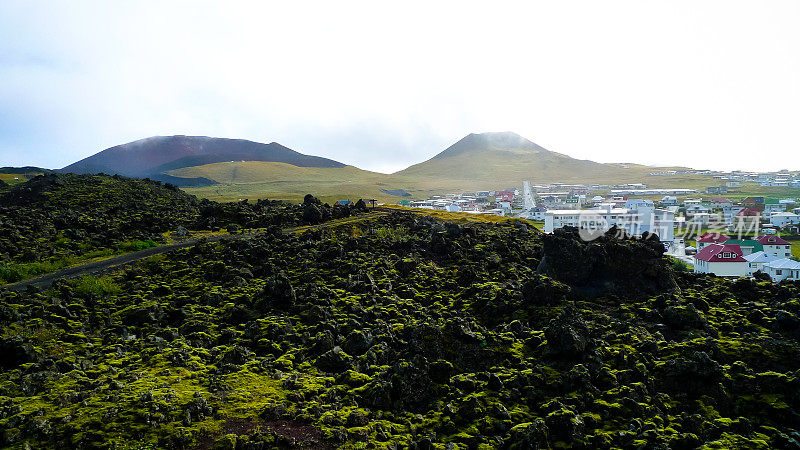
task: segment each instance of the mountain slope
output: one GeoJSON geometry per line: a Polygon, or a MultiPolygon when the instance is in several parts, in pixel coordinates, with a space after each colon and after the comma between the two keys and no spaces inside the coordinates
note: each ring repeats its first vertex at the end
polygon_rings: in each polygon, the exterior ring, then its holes
{"type": "Polygon", "coordinates": [[[230,161],[178,169],[167,172],[167,174],[178,177],[203,177],[211,179],[219,183],[238,184],[244,184],[269,182],[314,181],[346,182],[354,180],[370,179],[377,182],[386,175],[360,169],[352,166],[334,167],[300,167],[286,163],[261,161],[230,161]]]}
{"type": "Polygon", "coordinates": [[[154,176],[173,169],[227,161],[266,161],[281,162],[301,167],[345,167],[342,163],[329,159],[300,153],[274,142],[267,144],[238,139],[229,139],[198,136],[184,136],[152,137],[109,148],[63,168],[61,172],[118,174],[135,177],[154,176]]]}
{"type": "MultiPolygon", "coordinates": [[[[685,187],[685,176],[678,182],[667,177],[649,178],[649,172],[666,169],[632,164],[606,164],[572,158],[566,155],[550,151],[514,132],[469,134],[430,159],[390,175],[366,171],[328,159],[299,153],[276,143],[264,144],[244,140],[186,136],[154,137],[110,148],[64,168],[62,172],[121,174],[134,177],[145,177],[190,188],[196,195],[225,201],[243,198],[263,198],[301,200],[306,193],[313,192],[328,202],[343,199],[372,198],[394,203],[398,198],[381,191],[401,189],[411,193],[412,198],[424,198],[445,193],[483,189],[500,189],[520,185],[524,179],[543,184],[547,182],[617,184],[636,182],[663,187],[678,184],[685,187]]],[[[704,184],[698,175],[692,182],[704,184]]]]}
{"type": "MultiPolygon", "coordinates": [[[[431,195],[482,189],[500,189],[520,185],[524,179],[538,183],[548,182],[618,184],[631,182],[653,184],[663,187],[677,182],[667,177],[649,177],[649,173],[660,169],[649,166],[630,164],[605,164],[572,158],[546,149],[515,133],[493,133],[470,134],[427,161],[390,175],[366,171],[352,166],[334,167],[302,167],[274,162],[244,161],[232,161],[188,167],[164,172],[174,177],[194,177],[214,180],[217,184],[190,190],[196,195],[221,200],[268,198],[298,201],[308,192],[313,192],[325,201],[343,199],[371,198],[394,203],[398,198],[383,191],[399,189],[409,192],[413,198],[426,198],[431,195]]],[[[707,183],[698,176],[694,183],[707,183]]],[[[686,186],[685,176],[677,185],[686,186]]]]}
{"type": "Polygon", "coordinates": [[[319,196],[323,201],[331,203],[341,199],[376,198],[385,199],[380,194],[380,189],[385,188],[388,175],[364,170],[352,166],[334,167],[298,167],[287,163],[259,161],[232,161],[182,168],[166,172],[173,177],[196,177],[212,179],[217,184],[193,191],[198,196],[223,200],[235,200],[239,198],[257,198],[284,199],[300,202],[309,191],[319,196]]]}
{"type": "Polygon", "coordinates": [[[536,153],[537,152],[547,152],[547,150],[531,141],[513,132],[488,132],[486,133],[471,133],[435,156],[433,159],[439,159],[458,156],[464,154],[479,151],[523,151],[536,153]]]}
{"type": "Polygon", "coordinates": [[[427,161],[411,166],[393,175],[401,177],[420,177],[446,179],[467,182],[471,185],[476,182],[491,184],[518,184],[527,179],[538,182],[596,182],[623,181],[631,177],[637,179],[653,169],[649,166],[625,166],[614,164],[606,164],[572,158],[566,155],[550,151],[519,135],[511,132],[470,134],[427,161]]]}

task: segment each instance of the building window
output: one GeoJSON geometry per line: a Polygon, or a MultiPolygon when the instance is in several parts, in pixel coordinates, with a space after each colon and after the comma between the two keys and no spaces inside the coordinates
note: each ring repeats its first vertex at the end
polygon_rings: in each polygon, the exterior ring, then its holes
{"type": "Polygon", "coordinates": [[[782,275],[782,270],[776,270],[776,275],[782,275]]]}

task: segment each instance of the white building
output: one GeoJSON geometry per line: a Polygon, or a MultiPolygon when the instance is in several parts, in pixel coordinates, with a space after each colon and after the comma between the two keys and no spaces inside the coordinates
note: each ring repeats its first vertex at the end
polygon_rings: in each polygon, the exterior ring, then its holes
{"type": "Polygon", "coordinates": [[[772,213],[769,218],[770,222],[777,227],[783,227],[787,225],[795,225],[800,224],[800,215],[794,213],[782,212],[777,213],[772,213]]]}
{"type": "Polygon", "coordinates": [[[730,200],[720,197],[711,200],[710,205],[712,209],[723,209],[726,207],[732,206],[732,202],[730,200]]]}
{"type": "Polygon", "coordinates": [[[644,199],[630,199],[625,202],[625,208],[630,209],[636,209],[641,207],[652,208],[655,206],[652,200],[644,199]]]}
{"type": "Polygon", "coordinates": [[[704,205],[700,204],[688,204],[685,208],[687,216],[692,216],[698,214],[707,214],[711,212],[710,208],[704,205]]]}
{"type": "Polygon", "coordinates": [[[772,213],[782,212],[786,210],[786,204],[779,203],[778,201],[770,200],[766,200],[764,207],[764,217],[769,218],[772,213]]]}
{"type": "Polygon", "coordinates": [[[547,212],[547,208],[543,206],[537,206],[530,209],[529,212],[529,219],[536,221],[545,221],[545,213],[547,212]]]}
{"type": "Polygon", "coordinates": [[[735,220],[737,214],[744,209],[744,206],[738,205],[731,205],[723,207],[723,219],[726,224],[732,224],[735,220]]]}
{"type": "Polygon", "coordinates": [[[739,246],[734,244],[710,244],[698,252],[694,257],[694,272],[712,274],[723,277],[742,277],[748,275],[749,265],[748,261],[743,257],[742,252],[739,246]]]}
{"type": "Polygon", "coordinates": [[[756,240],[763,245],[763,248],[766,253],[770,253],[780,258],[787,258],[791,257],[791,244],[778,236],[772,235],[764,235],[756,237],[756,240]]]}
{"type": "Polygon", "coordinates": [[[593,198],[588,202],[595,206],[605,201],[604,197],[597,195],[593,197],[593,198]]]}
{"type": "Polygon", "coordinates": [[[795,261],[787,258],[782,258],[763,265],[763,271],[769,275],[773,282],[779,282],[787,279],[790,280],[800,280],[800,262],[795,261]]]}
{"type": "Polygon", "coordinates": [[[707,226],[711,223],[715,223],[715,221],[720,217],[716,214],[710,213],[694,213],[689,221],[690,224],[694,224],[702,226],[707,226]]]}
{"type": "Polygon", "coordinates": [[[677,197],[673,196],[664,196],[661,200],[660,202],[662,206],[674,206],[678,205],[677,197]]]}
{"type": "Polygon", "coordinates": [[[660,209],[643,207],[635,209],[618,208],[607,207],[585,210],[548,210],[544,217],[544,232],[551,233],[556,229],[571,226],[594,231],[607,231],[614,226],[632,235],[640,235],[646,232],[657,234],[662,242],[672,242],[674,238],[675,217],[673,212],[660,209]]]}
{"type": "Polygon", "coordinates": [[[766,273],[766,271],[763,267],[764,264],[772,262],[781,259],[771,253],[767,253],[763,251],[759,251],[751,254],[743,256],[748,262],[748,271],[747,275],[750,276],[759,271],[766,273]]]}
{"type": "Polygon", "coordinates": [[[613,189],[609,192],[613,195],[630,195],[635,196],[658,195],[685,195],[698,193],[698,190],[694,189],[613,189]]]}

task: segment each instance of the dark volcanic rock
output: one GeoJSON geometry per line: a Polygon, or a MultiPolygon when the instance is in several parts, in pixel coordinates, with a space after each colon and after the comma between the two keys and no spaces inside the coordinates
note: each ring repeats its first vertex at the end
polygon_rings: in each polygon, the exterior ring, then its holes
{"type": "Polygon", "coordinates": [[[582,353],[587,347],[589,343],[589,330],[586,324],[574,308],[567,308],[557,317],[552,319],[545,330],[545,334],[547,341],[547,345],[550,352],[557,355],[572,356],[582,353]]]}
{"type": "Polygon", "coordinates": [[[699,395],[708,394],[713,394],[723,376],[722,368],[717,362],[711,359],[706,352],[691,352],[687,357],[679,357],[668,361],[662,366],[658,368],[658,379],[661,388],[668,392],[679,394],[699,395]]]}
{"type": "Polygon", "coordinates": [[[575,290],[586,295],[594,296],[609,293],[638,297],[679,290],[671,269],[664,256],[663,245],[656,239],[620,239],[605,235],[588,242],[582,240],[577,228],[567,227],[542,236],[543,244],[543,256],[536,271],[567,284],[575,290]]]}
{"type": "Polygon", "coordinates": [[[293,306],[296,300],[296,296],[295,291],[291,282],[286,274],[281,272],[268,280],[263,292],[266,300],[270,303],[283,308],[293,306]]]}
{"type": "Polygon", "coordinates": [[[364,354],[371,346],[373,338],[372,334],[368,331],[364,332],[359,331],[355,331],[348,335],[343,344],[343,347],[346,352],[351,355],[358,356],[364,354]]]}
{"type": "Polygon", "coordinates": [[[662,315],[665,323],[675,329],[684,329],[701,328],[706,324],[706,320],[703,314],[695,308],[694,304],[690,304],[687,306],[670,306],[665,308],[662,315]]]}
{"type": "Polygon", "coordinates": [[[33,348],[29,344],[25,344],[22,338],[18,336],[0,339],[0,367],[7,369],[16,367],[24,363],[32,361],[35,355],[33,348]]]}
{"type": "Polygon", "coordinates": [[[431,401],[431,395],[432,381],[428,375],[429,369],[427,361],[424,357],[418,356],[411,361],[401,361],[394,365],[391,371],[392,393],[392,399],[396,404],[402,408],[407,408],[413,410],[421,409],[431,401]]]}
{"type": "Polygon", "coordinates": [[[572,443],[583,436],[584,423],[581,417],[574,412],[566,409],[560,409],[549,414],[545,420],[552,439],[555,441],[562,441],[568,443],[572,443]]]}
{"type": "Polygon", "coordinates": [[[548,436],[548,430],[547,426],[543,420],[539,419],[532,422],[520,424],[512,428],[510,434],[510,438],[508,442],[510,448],[522,450],[537,450],[550,448],[548,436]]]}
{"type": "Polygon", "coordinates": [[[344,371],[351,367],[352,363],[352,357],[346,353],[339,347],[337,346],[320,356],[317,360],[317,366],[324,371],[334,373],[339,373],[344,371]]]}
{"type": "Polygon", "coordinates": [[[569,286],[544,276],[538,275],[533,278],[525,282],[522,287],[522,293],[525,301],[538,306],[552,306],[557,305],[565,300],[566,296],[570,291],[569,286]]]}

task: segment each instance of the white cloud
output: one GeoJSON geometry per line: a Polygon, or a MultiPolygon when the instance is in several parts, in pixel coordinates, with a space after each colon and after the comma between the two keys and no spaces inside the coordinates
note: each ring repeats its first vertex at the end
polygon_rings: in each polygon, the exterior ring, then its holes
{"type": "Polygon", "coordinates": [[[280,142],[303,152],[323,155],[368,169],[394,169],[426,159],[469,132],[514,130],[550,149],[581,158],[708,167],[761,169],[800,168],[800,138],[794,129],[800,118],[800,30],[795,26],[800,8],[796,2],[576,2],[406,2],[390,5],[379,2],[66,2],[60,3],[4,2],[0,7],[0,115],[0,163],[61,166],[112,145],[156,134],[198,134],[280,142]]]}

